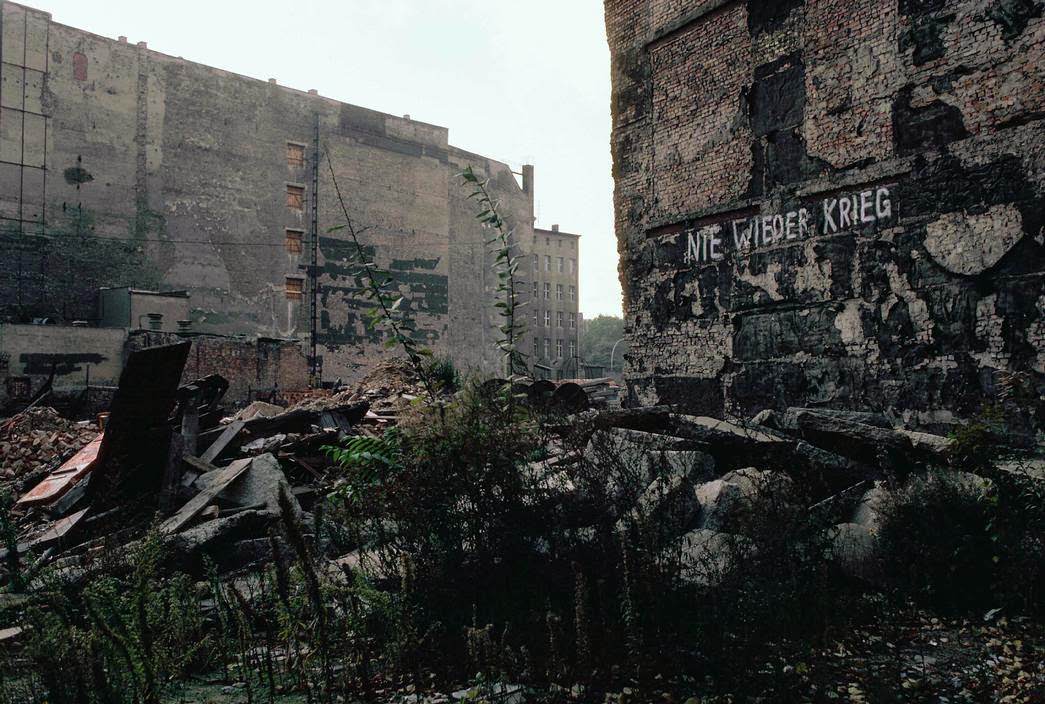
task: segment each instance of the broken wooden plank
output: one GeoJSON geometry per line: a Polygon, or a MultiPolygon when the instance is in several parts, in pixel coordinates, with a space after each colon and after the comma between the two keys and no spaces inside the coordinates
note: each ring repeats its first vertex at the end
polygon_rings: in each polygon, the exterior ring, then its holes
{"type": "Polygon", "coordinates": [[[201,456],[201,459],[207,462],[213,462],[241,431],[245,425],[244,421],[237,420],[227,425],[219,436],[208,448],[201,456]]]}
{"type": "Polygon", "coordinates": [[[212,464],[208,461],[204,459],[191,456],[184,456],[182,461],[198,471],[201,475],[211,472],[218,471],[220,468],[212,464]]]}
{"type": "Polygon", "coordinates": [[[29,549],[37,549],[60,543],[71,534],[85,517],[90,509],[86,508],[67,517],[54,522],[42,531],[29,540],[28,545],[29,549]]]}
{"type": "Polygon", "coordinates": [[[202,510],[234,481],[247,470],[254,458],[244,458],[235,461],[223,469],[210,485],[190,500],[173,516],[162,524],[159,529],[161,533],[168,534],[177,532],[189,524],[202,510]]]}
{"type": "Polygon", "coordinates": [[[24,506],[51,503],[62,496],[82,480],[97,465],[103,434],[99,435],[27,493],[17,501],[17,505],[24,506]]]}

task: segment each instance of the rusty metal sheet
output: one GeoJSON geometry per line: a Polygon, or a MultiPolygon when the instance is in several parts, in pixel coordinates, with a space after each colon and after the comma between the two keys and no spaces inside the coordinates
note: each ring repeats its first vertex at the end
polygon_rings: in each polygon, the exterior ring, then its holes
{"type": "Polygon", "coordinates": [[[27,506],[50,503],[60,498],[96,467],[104,434],[99,435],[17,501],[18,505],[27,506]]]}

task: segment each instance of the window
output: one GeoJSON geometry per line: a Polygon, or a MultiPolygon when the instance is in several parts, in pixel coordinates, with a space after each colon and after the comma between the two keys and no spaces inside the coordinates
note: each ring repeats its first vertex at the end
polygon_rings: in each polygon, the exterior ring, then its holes
{"type": "Polygon", "coordinates": [[[558,271],[559,273],[563,273],[565,269],[564,262],[564,258],[562,257],[558,257],[558,261],[557,263],[558,267],[558,271]]]}
{"type": "Polygon", "coordinates": [[[556,300],[562,301],[564,297],[564,288],[562,284],[556,284],[556,300]]]}
{"type": "Polygon", "coordinates": [[[304,281],[302,278],[294,277],[286,277],[285,282],[285,288],[286,298],[289,300],[301,300],[304,292],[304,281]]]}
{"type": "Polygon", "coordinates": [[[544,359],[550,358],[550,338],[544,338],[544,359]]]}
{"type": "Polygon", "coordinates": [[[287,165],[291,168],[303,168],[305,165],[305,146],[300,144],[291,143],[287,142],[287,165]]]}
{"type": "Polygon", "coordinates": [[[576,286],[570,284],[569,289],[570,298],[571,302],[576,300],[576,286]]]}
{"type": "Polygon", "coordinates": [[[572,311],[569,315],[570,323],[570,328],[575,330],[576,326],[576,313],[572,311]]]}
{"type": "Polygon", "coordinates": [[[539,271],[539,255],[534,254],[532,260],[532,267],[534,272],[539,271]]]}
{"type": "Polygon", "coordinates": [[[556,358],[560,360],[563,356],[563,339],[558,339],[556,343],[556,358]]]}
{"type": "Polygon", "coordinates": [[[551,269],[551,256],[549,255],[545,255],[545,271],[550,273],[551,269]]]}
{"type": "Polygon", "coordinates": [[[535,337],[533,339],[533,355],[538,358],[540,353],[539,344],[539,338],[535,337]]]}
{"type": "Polygon", "coordinates": [[[303,251],[304,232],[301,230],[287,228],[285,231],[285,248],[288,253],[299,254],[303,251]]]}
{"type": "Polygon", "coordinates": [[[557,314],[557,327],[562,328],[563,326],[564,319],[564,315],[563,311],[558,311],[557,314]]]}
{"type": "Polygon", "coordinates": [[[561,250],[562,241],[561,239],[557,239],[556,244],[557,248],[560,248],[561,250]]]}
{"type": "Polygon", "coordinates": [[[535,327],[538,326],[539,322],[539,312],[535,307],[533,315],[533,324],[535,327]]]}
{"type": "Polygon", "coordinates": [[[289,183],[286,188],[286,203],[288,208],[296,210],[304,210],[304,186],[289,185],[289,183]]]}
{"type": "Polygon", "coordinates": [[[539,297],[539,282],[535,281],[533,283],[533,298],[535,299],[539,297]]]}
{"type": "Polygon", "coordinates": [[[576,260],[572,258],[570,258],[568,264],[568,273],[573,274],[575,270],[575,264],[576,260]]]}
{"type": "Polygon", "coordinates": [[[86,55],[80,52],[75,52],[72,57],[73,75],[74,79],[78,81],[86,81],[88,77],[88,60],[86,55]]]}
{"type": "Polygon", "coordinates": [[[544,283],[544,298],[549,301],[551,297],[551,283],[544,283]]]}
{"type": "Polygon", "coordinates": [[[550,327],[551,325],[551,312],[549,311],[545,311],[544,316],[544,326],[546,327],[550,327]]]}
{"type": "Polygon", "coordinates": [[[569,354],[570,358],[576,358],[576,350],[577,348],[575,340],[570,340],[569,345],[569,354]]]}

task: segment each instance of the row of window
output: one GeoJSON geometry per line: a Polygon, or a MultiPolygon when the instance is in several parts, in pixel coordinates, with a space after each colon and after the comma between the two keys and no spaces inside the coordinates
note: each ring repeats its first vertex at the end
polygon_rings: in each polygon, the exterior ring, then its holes
{"type": "MultiPolygon", "coordinates": [[[[572,238],[568,240],[570,249],[576,249],[576,241],[572,238]]],[[[556,247],[562,249],[563,239],[557,237],[556,242],[556,247]]],[[[550,247],[551,239],[550,237],[545,237],[545,245],[550,247]]],[[[533,237],[533,244],[537,244],[539,237],[535,234],[533,237]]]]}
{"type": "MultiPolygon", "coordinates": [[[[560,257],[556,257],[557,273],[574,273],[576,266],[576,260],[571,258],[560,257]]],[[[552,255],[544,255],[544,271],[549,272],[553,271],[552,255]]],[[[532,268],[534,272],[540,271],[540,255],[534,254],[532,257],[532,268]]]]}
{"type": "MultiPolygon", "coordinates": [[[[542,353],[542,339],[534,336],[533,341],[533,355],[538,358],[551,359],[551,338],[543,338],[543,356],[542,353]]],[[[556,348],[555,359],[562,359],[564,350],[564,340],[560,338],[556,340],[556,348]]],[[[575,340],[568,340],[569,357],[574,358],[577,354],[577,344],[575,340]]]]}
{"type": "MultiPolygon", "coordinates": [[[[564,301],[564,286],[561,284],[556,284],[555,292],[557,301],[564,301]]],[[[534,281],[533,284],[532,296],[535,300],[540,298],[541,287],[540,282],[534,281]]],[[[543,296],[546,301],[551,299],[551,283],[543,283],[543,296]]],[[[569,289],[569,301],[576,301],[576,286],[570,284],[569,289]]]]}
{"type": "MultiPolygon", "coordinates": [[[[552,311],[546,309],[543,313],[543,321],[544,327],[552,327],[552,311]]],[[[563,328],[566,318],[563,311],[556,311],[556,327],[563,328]]],[[[569,329],[576,329],[577,317],[577,312],[569,312],[569,329]]],[[[535,309],[533,315],[533,321],[534,327],[539,327],[541,319],[540,311],[535,309]]]]}

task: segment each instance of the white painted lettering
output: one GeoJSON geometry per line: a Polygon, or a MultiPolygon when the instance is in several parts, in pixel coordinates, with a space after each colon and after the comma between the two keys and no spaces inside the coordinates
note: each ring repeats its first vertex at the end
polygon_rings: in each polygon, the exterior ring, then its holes
{"type": "Polygon", "coordinates": [[[743,250],[748,248],[750,241],[750,227],[746,230],[738,230],[738,223],[743,223],[743,220],[735,220],[732,222],[733,230],[733,234],[735,246],[737,250],[743,250]]]}
{"type": "Polygon", "coordinates": [[[722,240],[712,235],[710,239],[710,260],[717,261],[724,259],[724,254],[718,250],[719,245],[721,244],[722,240]]]}
{"type": "Polygon", "coordinates": [[[804,208],[799,209],[799,236],[803,238],[806,237],[809,229],[809,212],[804,208]]]}
{"type": "Polygon", "coordinates": [[[851,201],[847,198],[843,198],[839,200],[839,226],[841,229],[845,229],[851,226],[850,215],[853,209],[851,201]]]}
{"type": "Polygon", "coordinates": [[[871,215],[870,210],[872,203],[871,198],[874,192],[870,191],[863,191],[860,195],[860,221],[863,223],[870,223],[874,221],[874,217],[871,215]]]}
{"type": "Polygon", "coordinates": [[[828,199],[823,202],[823,209],[825,224],[825,235],[829,232],[837,232],[839,228],[834,219],[833,212],[834,208],[838,205],[838,201],[835,199],[828,199]]]}
{"type": "Polygon", "coordinates": [[[881,187],[876,190],[876,198],[875,205],[876,215],[879,220],[885,219],[891,217],[892,213],[890,195],[888,188],[881,187]]]}
{"type": "Polygon", "coordinates": [[[781,215],[775,215],[772,221],[774,230],[772,242],[776,243],[784,237],[784,217],[781,215]]]}
{"type": "Polygon", "coordinates": [[[786,216],[786,226],[785,224],[786,239],[790,240],[795,238],[797,236],[794,232],[796,213],[793,211],[789,211],[786,216]]]}
{"type": "Polygon", "coordinates": [[[699,260],[699,253],[697,245],[693,235],[693,230],[691,229],[686,231],[687,238],[687,250],[684,261],[687,265],[699,260]]]}

